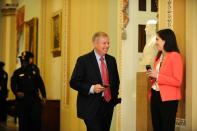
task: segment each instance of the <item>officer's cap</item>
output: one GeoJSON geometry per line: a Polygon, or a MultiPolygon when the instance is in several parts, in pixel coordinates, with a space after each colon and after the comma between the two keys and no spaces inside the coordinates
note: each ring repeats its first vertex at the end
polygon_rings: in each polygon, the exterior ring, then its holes
{"type": "Polygon", "coordinates": [[[4,67],[5,63],[1,61],[0,62],[0,68],[4,67]]]}
{"type": "Polygon", "coordinates": [[[24,51],[20,54],[22,55],[18,57],[22,60],[28,61],[30,59],[28,58],[33,58],[34,56],[32,52],[26,51],[24,51]]]}

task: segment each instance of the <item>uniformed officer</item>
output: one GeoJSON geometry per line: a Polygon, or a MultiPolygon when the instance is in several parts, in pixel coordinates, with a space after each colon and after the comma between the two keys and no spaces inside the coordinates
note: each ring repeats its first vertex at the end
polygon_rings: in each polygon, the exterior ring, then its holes
{"type": "Polygon", "coordinates": [[[6,122],[7,118],[7,99],[6,101],[8,93],[7,87],[8,75],[3,68],[5,64],[3,64],[5,63],[0,61],[0,122],[6,122]]]}
{"type": "Polygon", "coordinates": [[[44,102],[46,99],[46,93],[44,84],[39,72],[39,70],[37,66],[31,62],[33,58],[33,54],[31,52],[25,51],[23,51],[20,57],[21,67],[15,71],[11,79],[11,88],[16,97],[17,104],[17,108],[19,120],[19,131],[40,131],[41,129],[41,110],[42,104],[41,100],[39,96],[39,91],[40,91],[44,102]]]}

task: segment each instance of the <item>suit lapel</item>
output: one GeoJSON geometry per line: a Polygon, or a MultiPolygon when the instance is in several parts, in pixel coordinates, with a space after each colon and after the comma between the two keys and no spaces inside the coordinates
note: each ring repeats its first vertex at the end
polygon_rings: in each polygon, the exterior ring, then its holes
{"type": "MultiPolygon", "coordinates": [[[[169,53],[167,53],[163,61],[161,66],[160,67],[160,71],[162,67],[163,68],[164,68],[166,63],[169,59],[170,58],[166,58],[169,56],[169,53]]],[[[154,65],[154,69],[156,69],[157,63],[158,65],[160,61],[160,57],[155,63],[154,65]]]]}
{"type": "Polygon", "coordinates": [[[100,83],[102,83],[102,80],[99,67],[97,62],[96,57],[94,53],[94,51],[92,51],[91,54],[91,61],[93,62],[91,62],[93,66],[96,73],[97,78],[98,78],[100,83]]]}
{"type": "Polygon", "coordinates": [[[167,64],[169,60],[168,56],[169,58],[169,53],[166,53],[166,55],[164,59],[163,60],[162,65],[160,69],[163,68],[165,68],[166,62],[167,64]]]}

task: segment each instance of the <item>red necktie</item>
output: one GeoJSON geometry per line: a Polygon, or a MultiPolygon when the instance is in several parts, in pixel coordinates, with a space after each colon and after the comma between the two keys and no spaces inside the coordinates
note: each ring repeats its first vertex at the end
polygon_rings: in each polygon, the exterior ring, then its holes
{"type": "Polygon", "coordinates": [[[111,92],[109,83],[109,79],[108,70],[105,63],[104,62],[104,58],[102,57],[100,58],[101,64],[101,74],[104,87],[106,85],[107,86],[104,92],[104,98],[106,102],[109,102],[111,99],[111,92]]]}

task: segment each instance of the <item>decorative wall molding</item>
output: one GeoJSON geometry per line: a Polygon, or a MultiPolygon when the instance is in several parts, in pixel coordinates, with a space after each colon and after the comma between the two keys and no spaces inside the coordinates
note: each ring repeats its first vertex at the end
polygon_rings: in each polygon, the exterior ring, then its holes
{"type": "Polygon", "coordinates": [[[43,44],[39,45],[38,46],[38,65],[40,65],[40,69],[41,73],[42,74],[44,79],[45,79],[46,72],[44,68],[45,64],[45,60],[41,60],[46,58],[45,56],[46,52],[45,54],[46,50],[45,52],[46,44],[46,27],[47,29],[46,24],[46,12],[47,14],[46,9],[46,0],[42,0],[41,4],[42,6],[41,13],[42,11],[40,23],[40,27],[42,27],[41,30],[42,36],[41,43],[43,44]]]}
{"type": "Polygon", "coordinates": [[[127,38],[126,28],[129,22],[129,0],[123,0],[122,3],[122,13],[123,19],[122,17],[123,22],[122,29],[122,40],[126,40],[127,38]]]}
{"type": "Polygon", "coordinates": [[[123,28],[126,28],[128,24],[129,20],[129,7],[128,9],[129,5],[129,0],[123,0],[123,10],[122,8],[123,16],[123,28]]]}
{"type": "Polygon", "coordinates": [[[167,5],[166,3],[167,7],[167,22],[166,20],[167,24],[167,27],[173,29],[173,0],[167,0],[167,5]]]}
{"type": "MultiPolygon", "coordinates": [[[[119,11],[118,17],[118,21],[117,19],[118,23],[117,28],[118,29],[117,34],[118,32],[117,43],[118,43],[117,46],[117,58],[118,64],[117,62],[119,69],[118,67],[119,71],[119,76],[121,82],[122,81],[122,73],[123,69],[122,70],[123,65],[122,56],[122,46],[123,41],[122,41],[124,37],[123,35],[125,34],[126,36],[126,29],[125,29],[128,23],[127,22],[125,26],[122,24],[124,23],[123,20],[123,12],[124,8],[128,8],[128,4],[127,2],[127,5],[124,5],[125,0],[121,0],[119,1],[118,2],[118,13],[119,11]]],[[[122,108],[121,103],[118,107],[117,105],[117,115],[116,119],[117,119],[116,126],[116,128],[117,126],[116,131],[121,131],[122,129],[122,120],[123,118],[121,112],[122,112],[122,108]]],[[[120,81],[119,91],[119,94],[121,98],[122,96],[122,82],[121,83],[120,81]]],[[[127,16],[128,14],[128,9],[127,10],[127,16]]]]}
{"type": "Polygon", "coordinates": [[[186,119],[176,118],[176,127],[185,127],[186,125],[186,119]]]}
{"type": "Polygon", "coordinates": [[[70,11],[69,10],[69,2],[68,0],[64,0],[63,6],[62,17],[62,21],[64,21],[62,26],[62,35],[63,33],[64,37],[62,37],[62,50],[63,54],[62,52],[63,58],[63,73],[64,71],[63,80],[63,87],[62,92],[63,92],[62,96],[63,100],[63,105],[66,106],[64,107],[69,106],[69,96],[70,92],[69,83],[69,71],[68,73],[69,68],[68,64],[69,60],[68,55],[69,50],[68,49],[69,47],[68,46],[69,36],[68,38],[69,32],[69,27],[68,29],[69,25],[68,27],[69,21],[69,17],[68,19],[70,11]]]}

